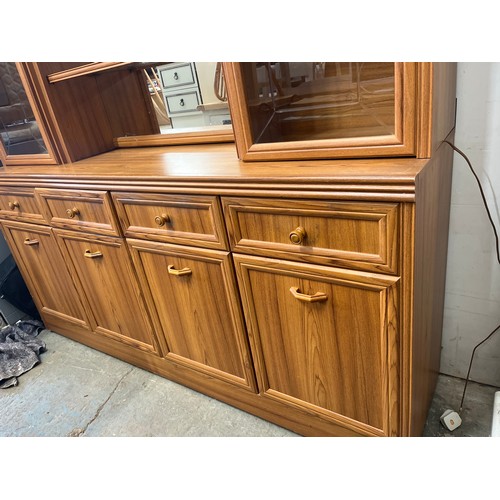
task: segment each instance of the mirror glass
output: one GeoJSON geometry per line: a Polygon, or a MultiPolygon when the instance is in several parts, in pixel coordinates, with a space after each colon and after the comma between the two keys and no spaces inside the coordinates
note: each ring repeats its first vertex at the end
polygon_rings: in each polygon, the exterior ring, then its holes
{"type": "Polygon", "coordinates": [[[181,130],[193,128],[226,125],[231,125],[231,121],[222,72],[221,63],[211,62],[178,62],[151,67],[144,69],[149,93],[151,97],[160,128],[161,133],[170,133],[174,130],[181,130]]]}
{"type": "Polygon", "coordinates": [[[6,155],[46,154],[47,150],[33,112],[14,62],[0,62],[0,138],[6,155]]]}

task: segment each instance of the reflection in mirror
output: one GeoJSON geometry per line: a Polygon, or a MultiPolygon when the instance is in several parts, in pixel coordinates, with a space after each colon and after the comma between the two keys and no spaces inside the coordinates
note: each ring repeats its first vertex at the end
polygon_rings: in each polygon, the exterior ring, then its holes
{"type": "Polygon", "coordinates": [[[32,109],[21,81],[18,71],[14,62],[0,62],[0,138],[6,155],[46,154],[47,150],[42,137],[32,109]]]}
{"type": "Polygon", "coordinates": [[[151,67],[144,70],[149,91],[158,121],[161,133],[170,133],[174,130],[184,130],[192,128],[226,125],[230,125],[231,121],[220,63],[210,62],[183,62],[179,63],[170,63],[159,66],[151,67]]]}
{"type": "Polygon", "coordinates": [[[253,63],[241,63],[244,86],[254,144],[288,141],[335,139],[391,135],[395,133],[395,71],[393,63],[357,62],[267,62],[253,63]]]}

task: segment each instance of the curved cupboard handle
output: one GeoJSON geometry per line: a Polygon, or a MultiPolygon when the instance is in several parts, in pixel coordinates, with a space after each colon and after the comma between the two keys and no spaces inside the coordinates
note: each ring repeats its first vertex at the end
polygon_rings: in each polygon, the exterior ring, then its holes
{"type": "Polygon", "coordinates": [[[178,80],[179,78],[179,77],[177,72],[174,72],[173,77],[174,80],[178,80]]]}
{"type": "Polygon", "coordinates": [[[170,222],[170,216],[167,214],[164,213],[160,215],[155,217],[155,223],[160,227],[165,225],[165,224],[170,222]]]}
{"type": "Polygon", "coordinates": [[[298,287],[292,287],[291,286],[290,291],[295,298],[301,301],[308,302],[321,302],[326,301],[328,297],[325,293],[321,292],[317,292],[317,293],[313,295],[309,295],[301,293],[299,291],[298,287]]]}
{"type": "Polygon", "coordinates": [[[307,234],[305,230],[302,226],[297,227],[297,228],[290,232],[289,236],[290,240],[293,244],[302,244],[305,239],[307,236],[307,234]]]}
{"type": "Polygon", "coordinates": [[[30,246],[38,245],[39,244],[39,240],[35,239],[31,240],[30,238],[26,238],[24,241],[24,244],[30,246]]]}
{"type": "Polygon", "coordinates": [[[80,215],[80,212],[78,208],[74,207],[73,208],[67,209],[66,212],[68,216],[68,217],[73,218],[78,215],[80,215]]]}
{"type": "Polygon", "coordinates": [[[16,208],[20,208],[20,205],[18,201],[12,201],[8,203],[10,209],[13,210],[16,208]]]}
{"type": "Polygon", "coordinates": [[[88,249],[86,249],[84,255],[84,257],[89,258],[98,258],[103,256],[103,255],[100,251],[92,252],[88,249]]]}
{"type": "Polygon", "coordinates": [[[181,107],[185,106],[185,102],[183,98],[181,98],[179,102],[179,104],[181,107]]]}
{"type": "Polygon", "coordinates": [[[173,265],[168,265],[167,267],[169,274],[175,275],[178,276],[188,275],[192,274],[192,270],[190,268],[186,268],[188,267],[178,270],[176,270],[173,265]]]}

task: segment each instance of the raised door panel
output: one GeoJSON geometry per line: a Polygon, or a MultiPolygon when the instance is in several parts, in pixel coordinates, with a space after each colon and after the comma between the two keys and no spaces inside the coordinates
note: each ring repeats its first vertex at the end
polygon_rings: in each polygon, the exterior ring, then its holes
{"type": "Polygon", "coordinates": [[[243,387],[253,389],[255,384],[240,306],[237,297],[237,290],[229,255],[225,252],[134,240],[128,240],[141,282],[164,337],[167,353],[165,357],[194,369],[243,387]]]}
{"type": "Polygon", "coordinates": [[[397,435],[399,431],[398,402],[399,380],[397,299],[398,278],[358,272],[236,255],[235,261],[244,301],[244,305],[260,389],[264,397],[273,398],[308,411],[355,431],[368,435],[397,435]]]}
{"type": "Polygon", "coordinates": [[[87,330],[91,329],[84,307],[67,268],[66,264],[49,227],[36,226],[28,224],[9,222],[4,221],[2,225],[5,237],[28,286],[39,311],[48,327],[54,322],[62,321],[87,330]]]}
{"type": "Polygon", "coordinates": [[[95,320],[94,331],[142,350],[150,352],[158,352],[159,348],[153,332],[152,327],[129,255],[125,243],[121,239],[78,234],[74,232],[55,229],[58,241],[63,251],[69,258],[73,270],[90,305],[95,320]]]}

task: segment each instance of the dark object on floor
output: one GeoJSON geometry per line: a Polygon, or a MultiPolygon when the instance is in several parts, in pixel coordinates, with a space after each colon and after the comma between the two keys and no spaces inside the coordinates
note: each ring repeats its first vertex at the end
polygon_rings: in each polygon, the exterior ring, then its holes
{"type": "Polygon", "coordinates": [[[17,377],[29,370],[40,362],[39,354],[45,350],[46,346],[43,340],[36,338],[40,332],[44,329],[43,323],[37,320],[27,320],[18,322],[14,325],[8,325],[0,330],[0,389],[11,387],[17,385],[17,377]]]}
{"type": "Polygon", "coordinates": [[[18,309],[23,312],[31,318],[40,319],[39,314],[35,306],[32,298],[21,275],[12,255],[8,255],[0,264],[0,296],[4,296],[6,300],[18,309]]]}

